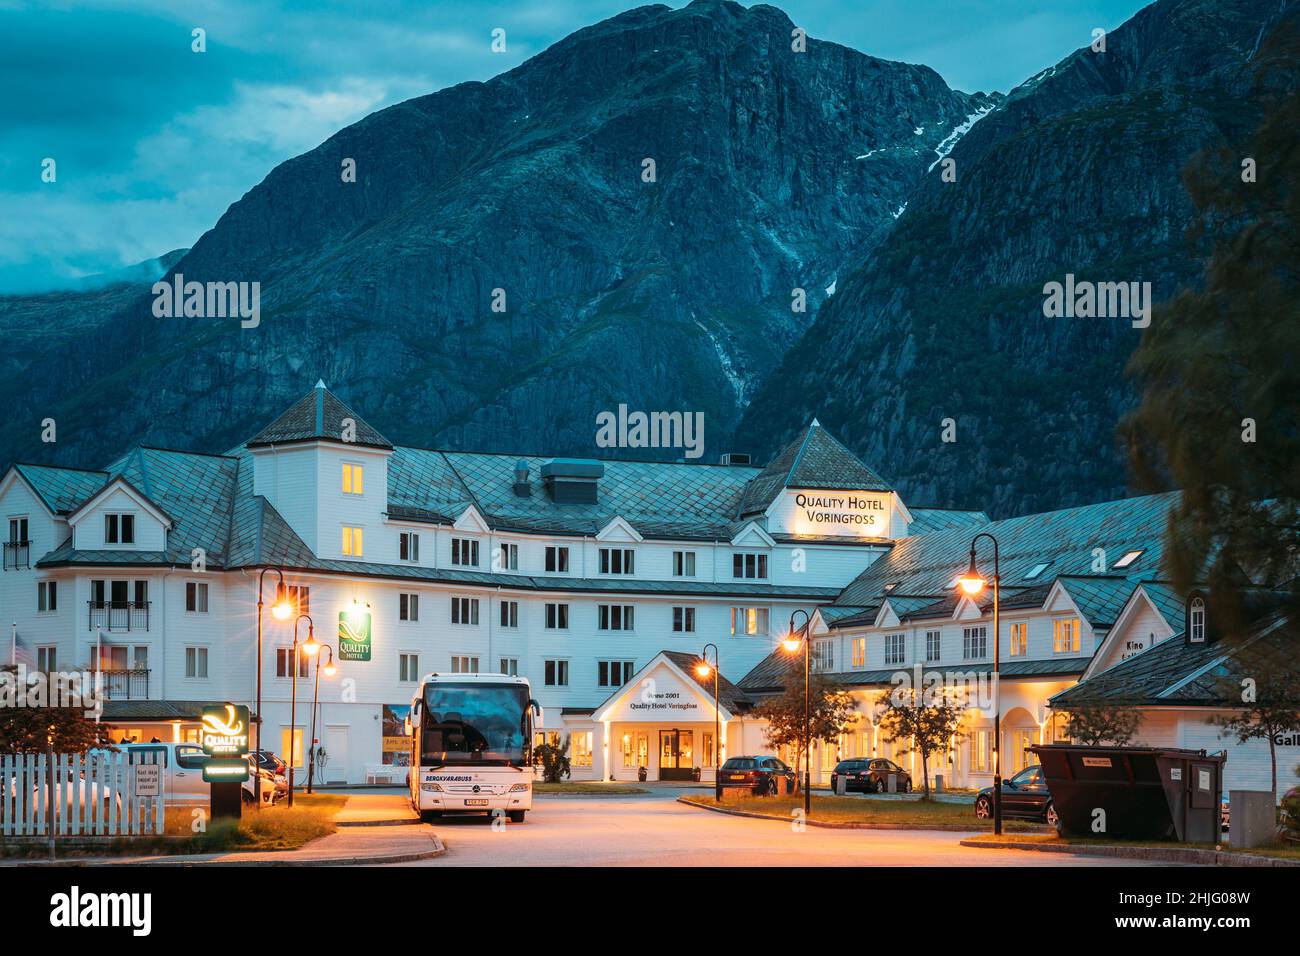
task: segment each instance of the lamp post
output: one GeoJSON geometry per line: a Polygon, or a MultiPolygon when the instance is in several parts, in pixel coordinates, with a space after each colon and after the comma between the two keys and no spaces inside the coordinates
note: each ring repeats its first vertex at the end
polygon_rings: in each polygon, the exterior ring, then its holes
{"type": "Polygon", "coordinates": [[[809,627],[811,622],[808,613],[802,609],[796,609],[791,615],[788,634],[783,641],[783,646],[788,653],[796,653],[802,643],[804,654],[804,701],[805,705],[804,726],[804,777],[803,781],[804,811],[806,818],[811,816],[810,749],[810,704],[809,700],[810,668],[809,627]],[[803,614],[804,621],[799,630],[803,635],[802,639],[796,636],[795,620],[798,614],[803,614]]]}
{"type": "Polygon", "coordinates": [[[295,772],[296,764],[294,749],[296,733],[296,689],[299,660],[298,626],[302,619],[307,619],[309,624],[308,636],[302,647],[303,653],[310,657],[318,652],[320,647],[314,637],[314,623],[308,614],[300,614],[294,623],[294,639],[291,651],[291,720],[289,744],[289,777],[288,806],[292,808],[294,801],[295,772]]]}
{"type": "MultiPolygon", "coordinates": [[[[316,732],[319,686],[320,673],[322,668],[321,656],[317,654],[312,706],[311,727],[309,738],[307,794],[311,794],[313,790],[314,770],[314,763],[316,747],[316,732]]],[[[324,666],[326,677],[333,677],[336,671],[332,646],[322,644],[321,647],[328,652],[328,658],[324,666]]]]}
{"type": "MultiPolygon", "coordinates": [[[[263,648],[263,587],[265,575],[269,571],[274,570],[278,577],[276,592],[276,602],[272,607],[272,614],[278,620],[286,620],[291,613],[291,609],[287,599],[283,572],[278,568],[261,568],[258,579],[258,591],[256,633],[256,729],[256,751],[262,750],[262,670],[263,648]]],[[[261,773],[254,775],[255,806],[261,809],[261,773]]]]}
{"type": "Polygon", "coordinates": [[[713,691],[715,715],[714,756],[715,786],[715,802],[721,802],[722,788],[720,773],[720,728],[719,673],[720,669],[717,644],[707,643],[704,648],[699,663],[696,667],[696,673],[703,678],[707,678],[712,672],[713,680],[713,691]],[[708,649],[713,648],[713,665],[708,664],[708,649]]]}
{"type": "Polygon", "coordinates": [[[994,650],[992,675],[993,685],[994,727],[993,755],[994,767],[993,796],[993,823],[995,836],[1002,833],[1002,821],[1000,707],[1000,557],[998,540],[987,532],[981,532],[972,539],[968,569],[957,579],[965,594],[976,596],[982,593],[988,582],[981,576],[976,565],[976,546],[981,538],[987,538],[993,545],[993,640],[994,650]]]}

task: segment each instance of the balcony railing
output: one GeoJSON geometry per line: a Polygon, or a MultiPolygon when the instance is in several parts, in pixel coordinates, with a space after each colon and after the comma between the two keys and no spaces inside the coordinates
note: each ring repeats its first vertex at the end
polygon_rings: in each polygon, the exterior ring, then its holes
{"type": "Polygon", "coordinates": [[[3,570],[30,569],[30,541],[9,541],[3,543],[3,570]]]}
{"type": "Polygon", "coordinates": [[[150,601],[98,601],[92,600],[88,602],[88,629],[93,630],[100,628],[110,631],[149,631],[150,601]]]}
{"type": "Polygon", "coordinates": [[[105,699],[120,700],[130,700],[147,699],[149,695],[149,683],[150,671],[147,667],[133,669],[106,669],[98,671],[91,669],[91,674],[97,674],[99,678],[99,692],[105,699]]]}

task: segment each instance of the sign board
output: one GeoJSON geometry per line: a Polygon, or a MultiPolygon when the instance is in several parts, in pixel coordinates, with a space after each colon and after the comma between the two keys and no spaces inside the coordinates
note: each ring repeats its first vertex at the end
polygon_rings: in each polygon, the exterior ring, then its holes
{"type": "Polygon", "coordinates": [[[372,638],[372,624],[371,613],[368,608],[354,608],[339,613],[338,628],[338,655],[341,660],[367,662],[371,660],[372,638]]]}
{"type": "Polygon", "coordinates": [[[1182,769],[1178,767],[1172,767],[1170,770],[1170,777],[1171,781],[1182,781],[1182,769]]]}
{"type": "Polygon", "coordinates": [[[234,758],[213,758],[206,762],[203,769],[203,781],[209,783],[245,782],[249,777],[249,762],[241,756],[234,758]]]}
{"type": "Polygon", "coordinates": [[[891,493],[829,490],[798,490],[786,489],[769,510],[769,530],[801,535],[884,538],[891,536],[893,497],[891,493]]]}
{"type": "Polygon", "coordinates": [[[1112,767],[1112,760],[1108,757],[1088,757],[1086,756],[1081,758],[1084,766],[1089,767],[1107,768],[1112,767]]]}
{"type": "Polygon", "coordinates": [[[162,767],[158,764],[140,764],[135,766],[135,797],[157,797],[162,796],[162,767]]]}
{"type": "Polygon", "coordinates": [[[202,711],[201,741],[204,754],[217,758],[241,757],[249,752],[250,711],[247,706],[227,703],[222,705],[205,706],[202,711]]]}

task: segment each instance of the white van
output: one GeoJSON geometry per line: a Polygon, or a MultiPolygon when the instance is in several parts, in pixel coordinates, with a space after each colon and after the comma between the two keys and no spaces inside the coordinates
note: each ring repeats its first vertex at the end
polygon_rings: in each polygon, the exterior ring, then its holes
{"type": "MultiPolygon", "coordinates": [[[[163,767],[162,776],[166,806],[194,805],[208,805],[211,795],[210,784],[203,779],[203,768],[209,758],[197,743],[154,742],[121,744],[117,745],[118,750],[127,754],[130,764],[157,763],[163,767]]],[[[245,803],[252,803],[254,796],[252,773],[243,786],[245,803]]],[[[270,805],[275,795],[275,788],[263,782],[263,804],[270,805]]]]}

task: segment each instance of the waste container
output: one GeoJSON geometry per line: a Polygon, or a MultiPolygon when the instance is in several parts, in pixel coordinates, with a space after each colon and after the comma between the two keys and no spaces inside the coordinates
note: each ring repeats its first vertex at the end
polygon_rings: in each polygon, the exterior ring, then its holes
{"type": "Polygon", "coordinates": [[[1106,835],[1130,839],[1170,839],[1186,842],[1216,843],[1220,834],[1220,798],[1226,751],[1218,754],[1173,748],[1105,747],[1055,744],[1030,746],[1029,750],[1037,756],[1064,834],[1080,836],[1106,835]],[[1104,829],[1097,828],[1098,810],[1104,811],[1104,829]]]}

